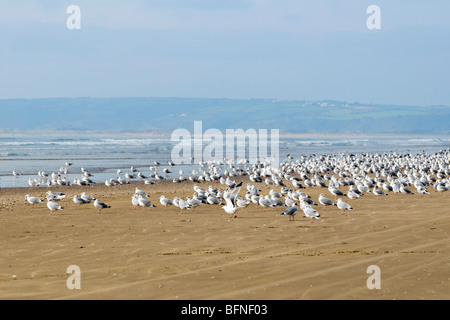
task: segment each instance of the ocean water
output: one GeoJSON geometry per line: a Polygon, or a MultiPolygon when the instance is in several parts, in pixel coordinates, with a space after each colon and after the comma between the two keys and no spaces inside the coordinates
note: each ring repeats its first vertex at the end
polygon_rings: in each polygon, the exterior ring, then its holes
{"type": "MultiPolygon", "coordinates": [[[[105,179],[116,178],[118,169],[128,173],[132,165],[147,176],[151,173],[150,168],[157,161],[161,163],[157,170],[159,174],[164,175],[163,168],[169,168],[168,162],[172,160],[172,150],[178,142],[171,141],[170,137],[97,136],[93,137],[80,136],[76,137],[38,136],[0,136],[0,187],[28,187],[28,178],[38,178],[38,172],[43,171],[49,174],[57,172],[64,167],[66,162],[73,163],[68,168],[67,180],[72,182],[74,178],[82,178],[81,167],[87,170],[93,175],[91,179],[97,183],[104,183],[105,179]],[[17,177],[13,176],[13,169],[22,174],[17,177]]],[[[425,152],[429,154],[450,148],[450,138],[422,138],[413,137],[409,138],[326,138],[315,139],[295,138],[280,138],[279,145],[280,161],[288,154],[298,159],[301,155],[352,153],[414,153],[425,152]]],[[[179,176],[179,169],[184,170],[184,176],[188,176],[192,171],[200,169],[198,163],[178,165],[170,168],[171,174],[166,175],[169,180],[179,176]]],[[[270,155],[270,147],[268,153],[270,155]]]]}

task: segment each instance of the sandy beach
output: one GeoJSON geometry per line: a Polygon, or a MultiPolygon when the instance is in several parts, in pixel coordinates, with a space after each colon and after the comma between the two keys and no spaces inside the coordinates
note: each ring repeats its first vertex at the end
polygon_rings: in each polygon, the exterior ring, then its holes
{"type": "MultiPolygon", "coordinates": [[[[51,188],[1,188],[0,193],[0,299],[119,299],[204,300],[255,299],[264,300],[327,299],[450,299],[450,240],[449,191],[439,193],[430,187],[430,195],[393,194],[379,198],[370,193],[357,200],[344,199],[355,208],[343,214],[335,207],[316,206],[323,219],[312,221],[299,212],[294,222],[279,214],[285,210],[281,207],[266,210],[253,204],[238,213],[236,219],[217,206],[203,205],[184,214],[174,206],[165,209],[158,201],[161,194],[168,197],[193,195],[193,182],[187,181],[182,183],[162,182],[153,185],[133,184],[124,186],[58,187],[50,190],[65,192],[67,197],[60,202],[65,209],[52,216],[45,203],[38,204],[33,208],[25,199],[26,194],[42,197],[51,188]],[[112,206],[99,214],[92,204],[77,205],[71,200],[74,194],[80,195],[83,190],[112,206]],[[156,208],[133,209],[131,198],[137,185],[148,193],[156,208]],[[68,277],[67,268],[73,264],[80,268],[81,289],[69,290],[66,284],[68,277]],[[381,273],[381,289],[368,289],[366,281],[372,275],[366,271],[372,265],[379,266],[381,273]]],[[[308,188],[306,191],[316,203],[320,193],[328,191],[324,188],[308,188]]],[[[224,189],[218,182],[204,183],[198,184],[206,189],[209,185],[224,189]]],[[[266,195],[270,189],[263,184],[257,185],[266,195]]],[[[249,180],[243,177],[244,186],[249,180]]]]}

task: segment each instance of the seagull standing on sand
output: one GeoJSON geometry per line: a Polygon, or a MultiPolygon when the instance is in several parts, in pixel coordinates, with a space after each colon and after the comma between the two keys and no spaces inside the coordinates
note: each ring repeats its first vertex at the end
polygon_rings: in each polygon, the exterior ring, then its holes
{"type": "Polygon", "coordinates": [[[49,200],[47,203],[47,207],[50,209],[51,213],[52,216],[54,213],[54,211],[59,210],[63,210],[64,208],[56,202],[49,200]]]}
{"type": "Polygon", "coordinates": [[[289,217],[289,221],[294,221],[295,219],[295,215],[298,211],[298,208],[296,203],[294,202],[291,206],[286,209],[281,215],[288,215],[289,217]]]}
{"type": "Polygon", "coordinates": [[[251,201],[246,200],[244,199],[240,196],[238,196],[236,202],[236,203],[238,207],[243,209],[247,207],[249,204],[250,206],[251,201]]]}
{"type": "Polygon", "coordinates": [[[305,216],[311,218],[311,224],[313,221],[313,219],[321,219],[320,214],[310,205],[305,203],[304,200],[301,200],[301,205],[302,211],[303,211],[305,216]]]}
{"type": "Polygon", "coordinates": [[[165,208],[166,210],[167,206],[173,205],[173,201],[163,195],[160,196],[160,200],[161,206],[162,204],[165,208]]]}
{"type": "Polygon", "coordinates": [[[178,206],[183,214],[184,211],[184,214],[186,209],[190,210],[191,209],[191,205],[185,200],[184,199],[183,197],[182,197],[178,199],[178,206]]]}
{"type": "MultiPolygon", "coordinates": [[[[266,197],[260,197],[259,200],[259,205],[264,208],[269,207],[269,208],[273,208],[274,206],[273,202],[272,201],[268,195],[264,196],[266,197]]],[[[264,210],[266,209],[262,209],[264,210]]]]}
{"type": "Polygon", "coordinates": [[[335,187],[331,186],[328,188],[330,193],[334,195],[335,197],[340,196],[345,196],[345,195],[342,191],[335,187]]]}
{"type": "Polygon", "coordinates": [[[98,213],[100,214],[102,209],[107,208],[111,208],[110,206],[103,202],[98,200],[97,198],[94,202],[94,207],[95,207],[99,210],[98,213]]]}
{"type": "Polygon", "coordinates": [[[32,204],[33,209],[35,207],[33,206],[37,203],[43,203],[43,202],[40,198],[31,196],[28,193],[25,197],[30,204],[32,204]]]}
{"type": "Polygon", "coordinates": [[[218,205],[226,205],[223,203],[219,200],[218,200],[216,196],[210,193],[208,193],[207,198],[206,200],[208,204],[213,205],[217,204],[218,205]]]}
{"type": "Polygon", "coordinates": [[[353,209],[350,205],[345,202],[340,198],[338,198],[337,201],[337,206],[341,211],[342,214],[344,210],[353,210],[353,209]]]}
{"type": "Polygon", "coordinates": [[[134,207],[135,210],[139,205],[138,196],[139,195],[134,194],[132,197],[132,203],[134,207]]]}
{"type": "Polygon", "coordinates": [[[413,194],[413,192],[404,186],[402,184],[400,187],[400,192],[406,194],[413,194]]]}
{"type": "Polygon", "coordinates": [[[77,196],[79,195],[75,195],[73,198],[73,202],[76,204],[80,204],[78,205],[89,203],[90,201],[83,199],[85,198],[79,197],[77,196]]]}
{"type": "Polygon", "coordinates": [[[373,189],[373,194],[377,196],[387,196],[387,194],[382,190],[375,187],[373,189]]]}
{"type": "Polygon", "coordinates": [[[144,209],[146,207],[156,207],[155,205],[151,203],[148,199],[142,196],[138,195],[137,196],[138,204],[144,209]]]}
{"type": "Polygon", "coordinates": [[[187,201],[192,208],[194,209],[198,206],[202,204],[202,202],[198,199],[194,197],[187,197],[187,201]]]}
{"type": "Polygon", "coordinates": [[[95,199],[95,198],[89,195],[84,192],[81,194],[81,198],[83,198],[85,200],[90,201],[94,201],[95,199]]]}
{"type": "Polygon", "coordinates": [[[324,205],[324,210],[326,206],[336,206],[336,205],[333,201],[326,197],[325,196],[323,193],[321,193],[318,199],[320,204],[324,205]]]}

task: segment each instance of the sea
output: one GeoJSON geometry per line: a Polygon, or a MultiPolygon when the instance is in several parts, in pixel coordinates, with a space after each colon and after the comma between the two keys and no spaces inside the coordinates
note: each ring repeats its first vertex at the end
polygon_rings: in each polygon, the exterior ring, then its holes
{"type": "MultiPolygon", "coordinates": [[[[192,163],[177,164],[171,168],[168,164],[172,160],[172,152],[179,141],[172,141],[170,137],[116,135],[112,136],[63,136],[15,135],[0,135],[0,188],[17,187],[29,187],[28,178],[39,179],[38,172],[42,171],[48,174],[60,172],[68,162],[66,179],[71,182],[82,177],[82,168],[91,173],[90,179],[97,183],[103,183],[108,179],[118,177],[117,172],[118,168],[124,172],[131,172],[131,165],[148,177],[152,173],[150,166],[155,167],[157,172],[168,179],[180,176],[180,170],[184,171],[183,176],[187,177],[194,170],[199,170],[198,158],[193,157],[192,163]],[[171,173],[163,174],[163,168],[169,168],[171,173]],[[19,177],[12,174],[14,170],[20,173],[19,177]],[[159,162],[160,166],[156,167],[155,162],[159,162]]],[[[424,152],[430,154],[450,149],[450,137],[414,137],[388,138],[384,137],[356,138],[331,137],[323,138],[287,137],[280,137],[278,150],[281,161],[289,154],[295,159],[309,155],[336,154],[386,153],[413,154],[424,152]]],[[[202,144],[206,147],[207,143],[202,144]]]]}

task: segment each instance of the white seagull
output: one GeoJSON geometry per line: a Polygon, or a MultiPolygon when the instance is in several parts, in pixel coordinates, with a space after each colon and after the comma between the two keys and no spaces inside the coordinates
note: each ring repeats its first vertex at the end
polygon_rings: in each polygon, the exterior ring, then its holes
{"type": "Polygon", "coordinates": [[[63,210],[64,208],[56,202],[50,200],[47,202],[47,206],[51,211],[51,215],[55,214],[54,213],[54,211],[59,210],[63,210]]]}
{"type": "Polygon", "coordinates": [[[135,210],[139,205],[138,196],[139,195],[134,194],[131,198],[132,198],[132,203],[134,207],[135,210]]]}
{"type": "Polygon", "coordinates": [[[35,207],[33,206],[37,203],[43,203],[43,202],[40,198],[32,196],[31,197],[28,193],[25,197],[30,204],[32,204],[33,209],[35,207]]]}
{"type": "Polygon", "coordinates": [[[341,211],[342,214],[343,210],[353,210],[353,209],[350,205],[345,202],[340,198],[338,198],[337,201],[337,206],[341,211]]]}
{"type": "Polygon", "coordinates": [[[240,196],[238,196],[236,202],[236,203],[239,208],[245,208],[252,202],[244,199],[240,196]]]}
{"type": "Polygon", "coordinates": [[[224,199],[226,203],[226,205],[221,207],[225,210],[224,211],[230,214],[233,214],[234,219],[235,218],[237,217],[236,213],[239,208],[236,204],[236,199],[241,188],[239,185],[239,187],[232,189],[233,190],[227,189],[224,193],[224,199]]]}
{"type": "Polygon", "coordinates": [[[111,208],[110,206],[103,202],[98,200],[97,198],[94,202],[94,207],[95,207],[99,210],[98,213],[100,214],[102,209],[107,208],[111,208]]]}
{"type": "Polygon", "coordinates": [[[84,199],[84,198],[77,196],[79,195],[74,195],[73,200],[73,202],[76,204],[80,204],[78,205],[89,203],[90,201],[84,199]]]}
{"type": "Polygon", "coordinates": [[[160,200],[161,206],[162,204],[165,208],[166,210],[167,206],[173,205],[173,201],[163,195],[160,196],[160,200]]]}
{"type": "MultiPolygon", "coordinates": [[[[321,219],[320,215],[311,205],[307,204],[306,204],[302,206],[302,211],[303,211],[305,216],[311,218],[311,224],[313,221],[313,219],[321,219]]],[[[301,202],[304,202],[302,199],[301,202]]]]}
{"type": "Polygon", "coordinates": [[[141,195],[145,197],[149,197],[147,193],[146,192],[142,190],[137,187],[136,186],[135,194],[141,195]]]}
{"type": "Polygon", "coordinates": [[[191,206],[183,197],[182,197],[178,199],[178,206],[180,209],[180,211],[184,212],[184,214],[186,209],[190,210],[191,206]]]}
{"type": "Polygon", "coordinates": [[[326,197],[325,196],[323,193],[321,193],[318,199],[320,204],[324,205],[324,209],[326,206],[336,206],[336,205],[333,201],[326,197]]]}
{"type": "Polygon", "coordinates": [[[93,201],[96,199],[90,195],[89,195],[84,192],[81,194],[81,198],[83,198],[85,200],[89,201],[93,201]]]}
{"type": "Polygon", "coordinates": [[[387,196],[387,194],[382,190],[375,187],[373,189],[373,194],[377,196],[387,196]]]}
{"type": "Polygon", "coordinates": [[[139,206],[140,206],[144,209],[146,207],[156,207],[155,205],[151,203],[148,199],[142,196],[137,195],[139,196],[137,196],[139,206]]]}

